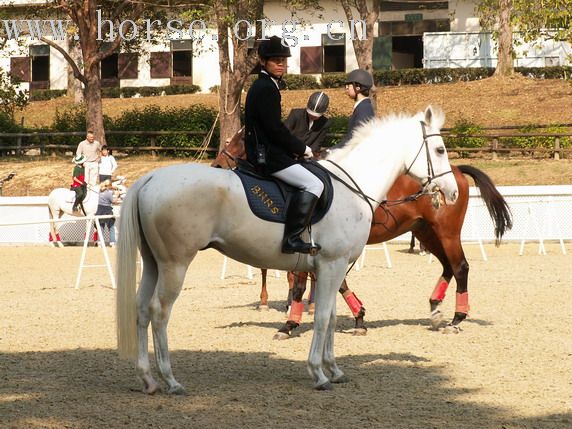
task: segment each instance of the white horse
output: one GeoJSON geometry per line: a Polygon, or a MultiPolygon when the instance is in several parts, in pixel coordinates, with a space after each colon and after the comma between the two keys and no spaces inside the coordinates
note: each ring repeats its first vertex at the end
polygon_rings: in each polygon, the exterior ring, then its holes
{"type": "MultiPolygon", "coordinates": [[[[77,217],[83,217],[84,215],[81,211],[77,212],[72,211],[76,193],[68,188],[67,188],[57,188],[50,192],[48,199],[49,219],[60,219],[65,214],[77,217]]],[[[87,185],[87,194],[82,203],[85,211],[85,216],[91,216],[96,213],[99,199],[99,194],[100,190],[99,186],[93,186],[87,185]]],[[[57,246],[62,247],[62,245],[58,231],[60,222],[50,222],[50,231],[51,239],[57,246]]]]}
{"type": "Polygon", "coordinates": [[[281,248],[284,226],[278,223],[261,220],[251,212],[240,179],[231,171],[195,164],[184,164],[161,168],[141,178],[131,186],[122,207],[117,265],[117,299],[118,347],[120,356],[134,360],[146,393],[155,393],[160,387],[151,374],[148,352],[148,326],[151,321],[157,367],[171,394],[185,393],[183,386],[175,380],[171,368],[167,336],[167,327],[173,303],[180,293],[188,266],[200,249],[215,248],[227,256],[252,266],[291,271],[311,271],[317,274],[316,302],[313,337],[308,362],[308,369],[317,390],[332,389],[332,383],[346,382],[347,378],[336,363],[333,348],[336,317],[336,296],[349,264],[357,259],[366,243],[370,229],[373,212],[399,174],[407,173],[425,185],[427,191],[440,190],[448,204],[457,199],[457,185],[449,164],[446,149],[439,133],[445,116],[429,107],[426,111],[415,116],[392,116],[385,119],[374,119],[360,127],[346,147],[333,151],[331,157],[335,163],[320,161],[321,165],[346,182],[349,187],[333,179],[334,193],[332,205],[325,217],[312,227],[313,238],[323,247],[317,255],[283,254],[281,248]],[[143,259],[143,271],[140,285],[136,294],[136,262],[138,245],[143,259]]]}

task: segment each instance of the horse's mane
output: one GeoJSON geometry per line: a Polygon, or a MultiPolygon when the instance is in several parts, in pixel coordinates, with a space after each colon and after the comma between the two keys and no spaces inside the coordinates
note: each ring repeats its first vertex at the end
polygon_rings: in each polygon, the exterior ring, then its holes
{"type": "MultiPolygon", "coordinates": [[[[401,112],[402,113],[392,113],[380,118],[376,117],[362,123],[354,129],[351,139],[344,145],[331,151],[327,158],[335,161],[345,157],[350,152],[361,143],[372,138],[377,134],[377,140],[387,128],[400,126],[401,123],[413,120],[422,121],[425,119],[425,112],[419,112],[414,115],[401,112]]],[[[432,107],[432,111],[433,115],[431,121],[432,127],[440,129],[443,125],[445,121],[445,116],[443,111],[439,108],[432,107]]]]}

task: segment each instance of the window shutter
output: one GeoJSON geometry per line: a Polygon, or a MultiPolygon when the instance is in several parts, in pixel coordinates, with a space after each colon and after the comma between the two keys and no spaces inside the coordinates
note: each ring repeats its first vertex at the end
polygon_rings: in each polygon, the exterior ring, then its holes
{"type": "Polygon", "coordinates": [[[31,66],[30,57],[10,57],[10,74],[16,79],[22,82],[29,82],[31,79],[31,66]]]}
{"type": "Polygon", "coordinates": [[[135,53],[120,53],[118,57],[118,77],[121,79],[137,79],[138,75],[138,62],[139,56],[135,53]]]}
{"type": "Polygon", "coordinates": [[[151,63],[151,78],[171,78],[171,52],[152,52],[150,57],[151,63]]]}
{"type": "Polygon", "coordinates": [[[313,46],[311,47],[301,47],[300,56],[300,70],[302,74],[314,74],[323,72],[323,50],[321,46],[313,46]]]}

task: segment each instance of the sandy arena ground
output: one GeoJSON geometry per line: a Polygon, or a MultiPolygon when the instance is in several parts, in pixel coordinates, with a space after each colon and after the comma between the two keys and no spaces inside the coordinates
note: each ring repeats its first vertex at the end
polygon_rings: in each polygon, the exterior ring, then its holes
{"type": "MultiPolygon", "coordinates": [[[[270,312],[257,311],[260,275],[248,281],[245,266],[231,261],[227,280],[219,279],[223,257],[214,251],[200,253],[188,273],[183,291],[174,308],[169,330],[174,374],[188,389],[188,397],[171,397],[163,393],[152,397],[142,394],[131,364],[118,359],[115,351],[114,292],[105,268],[85,268],[80,290],[74,289],[81,248],[0,247],[0,428],[317,428],[506,428],[572,428],[572,320],[570,255],[562,255],[557,244],[548,244],[546,256],[537,255],[537,244],[527,244],[524,256],[518,256],[518,244],[506,244],[498,248],[486,245],[489,261],[483,262],[477,245],[465,245],[471,268],[469,286],[472,310],[461,335],[445,335],[428,329],[428,297],[440,272],[438,262],[428,263],[429,258],[405,253],[406,244],[389,245],[394,268],[387,269],[382,251],[369,251],[364,269],[350,272],[349,282],[367,307],[368,336],[355,337],[345,332],[353,326],[353,318],[339,296],[335,351],[339,363],[351,380],[329,392],[314,392],[305,364],[312,335],[311,318],[306,315],[298,337],[280,343],[271,338],[285,320],[283,299],[286,295],[285,276],[270,276],[270,312]]],[[[454,312],[454,290],[450,290],[444,306],[448,321],[454,312]]],[[[100,248],[89,248],[87,263],[102,263],[100,248]]]]}

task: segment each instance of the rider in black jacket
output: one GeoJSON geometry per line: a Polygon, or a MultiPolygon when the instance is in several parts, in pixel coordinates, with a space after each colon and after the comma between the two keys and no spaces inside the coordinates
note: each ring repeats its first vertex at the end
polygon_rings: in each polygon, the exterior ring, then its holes
{"type": "Polygon", "coordinates": [[[297,162],[304,157],[312,158],[312,149],[291,134],[281,120],[281,96],[279,90],[282,76],[285,72],[286,58],[291,56],[289,47],[277,35],[270,38],[262,41],[258,49],[261,71],[257,79],[248,91],[245,106],[245,142],[247,159],[261,171],[300,189],[290,203],[286,215],[286,223],[282,249],[283,253],[309,253],[314,254],[321,249],[319,245],[304,242],[300,236],[309,224],[316,204],[323,191],[323,184],[318,178],[297,162]]]}

